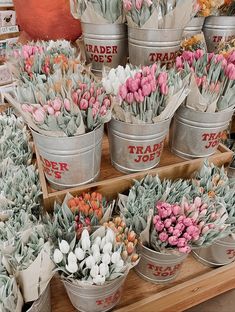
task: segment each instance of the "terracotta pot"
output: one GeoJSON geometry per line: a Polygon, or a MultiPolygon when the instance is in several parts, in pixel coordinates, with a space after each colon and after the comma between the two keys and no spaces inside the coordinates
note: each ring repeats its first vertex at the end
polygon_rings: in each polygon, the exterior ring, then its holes
{"type": "Polygon", "coordinates": [[[59,39],[65,39],[75,41],[81,34],[81,30],[80,21],[73,18],[70,12],[69,0],[24,0],[14,0],[14,3],[17,15],[17,22],[23,32],[26,32],[28,36],[27,37],[24,33],[23,36],[33,39],[49,40],[52,39],[54,40],[59,39]]]}

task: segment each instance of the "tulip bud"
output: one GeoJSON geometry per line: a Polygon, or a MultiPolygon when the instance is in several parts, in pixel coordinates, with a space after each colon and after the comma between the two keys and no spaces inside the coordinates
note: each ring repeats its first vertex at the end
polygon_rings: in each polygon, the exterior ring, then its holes
{"type": "Polygon", "coordinates": [[[64,254],[68,254],[70,247],[67,241],[63,240],[59,243],[59,247],[60,251],[64,254]]]}
{"type": "Polygon", "coordinates": [[[59,249],[55,249],[53,256],[53,259],[56,264],[60,263],[63,259],[63,255],[61,251],[59,249]]]}

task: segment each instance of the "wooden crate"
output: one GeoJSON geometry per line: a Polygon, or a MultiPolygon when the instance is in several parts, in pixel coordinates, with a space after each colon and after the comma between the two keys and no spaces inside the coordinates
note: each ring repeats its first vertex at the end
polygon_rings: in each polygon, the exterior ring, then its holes
{"type": "MultiPolygon", "coordinates": [[[[53,209],[54,201],[62,201],[67,192],[74,194],[84,191],[97,190],[103,194],[108,198],[115,198],[118,193],[126,191],[132,184],[132,179],[139,179],[143,177],[148,173],[153,174],[157,174],[161,177],[174,179],[179,178],[188,178],[196,170],[200,167],[204,159],[184,160],[172,154],[167,145],[165,146],[159,167],[148,171],[126,175],[117,171],[114,167],[112,167],[109,155],[109,148],[107,136],[105,136],[103,140],[102,158],[101,169],[101,173],[98,181],[93,183],[74,188],[61,191],[55,191],[49,186],[45,178],[41,161],[37,152],[37,160],[41,185],[43,193],[44,207],[49,211],[53,209]]],[[[221,144],[220,144],[216,153],[208,159],[219,166],[224,164],[226,165],[231,161],[232,153],[228,148],[221,144]]]]}
{"type": "MultiPolygon", "coordinates": [[[[183,264],[182,269],[176,280],[166,285],[156,285],[142,280],[133,270],[129,273],[120,302],[114,310],[116,312],[176,312],[183,311],[202,302],[210,299],[231,289],[235,288],[235,263],[219,268],[213,269],[205,266],[198,262],[190,255],[183,264]]],[[[63,286],[59,279],[55,278],[52,281],[52,312],[73,312],[77,311],[71,304],[63,286]]]]}

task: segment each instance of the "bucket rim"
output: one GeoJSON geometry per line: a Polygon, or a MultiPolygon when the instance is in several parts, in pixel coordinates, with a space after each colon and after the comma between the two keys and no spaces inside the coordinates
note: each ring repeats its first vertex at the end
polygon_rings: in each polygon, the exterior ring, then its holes
{"type": "Polygon", "coordinates": [[[182,31],[183,33],[184,29],[185,28],[169,28],[159,29],[145,28],[141,28],[134,26],[132,26],[128,25],[128,29],[132,29],[142,32],[146,31],[157,32],[170,32],[168,31],[174,32],[178,32],[182,31]]]}
{"type": "Polygon", "coordinates": [[[176,256],[180,258],[181,257],[185,257],[189,254],[180,253],[180,252],[175,254],[173,253],[166,253],[158,252],[146,246],[141,243],[140,244],[141,248],[146,249],[146,250],[159,255],[172,256],[176,256]]]}
{"type": "Polygon", "coordinates": [[[31,131],[33,133],[40,137],[54,139],[61,139],[74,140],[76,138],[77,140],[78,136],[80,138],[84,137],[83,138],[93,134],[93,133],[97,131],[98,133],[98,130],[101,130],[101,128],[104,128],[104,124],[101,125],[97,128],[89,132],[79,135],[69,137],[67,136],[51,136],[42,134],[36,131],[30,127],[29,128],[31,131]]]}
{"type": "Polygon", "coordinates": [[[94,25],[96,27],[108,27],[112,26],[114,28],[125,28],[127,27],[127,23],[122,23],[116,24],[112,23],[104,24],[99,24],[101,23],[98,24],[86,22],[82,22],[81,20],[81,25],[94,25]]]}
{"type": "Polygon", "coordinates": [[[108,124],[111,124],[109,123],[114,122],[120,125],[124,125],[122,124],[128,125],[128,126],[133,128],[137,126],[139,127],[137,128],[142,128],[147,126],[148,127],[153,127],[157,125],[162,124],[162,125],[166,123],[170,122],[173,117],[173,116],[164,120],[158,121],[160,122],[155,123],[147,124],[149,123],[141,124],[134,124],[122,121],[115,119],[112,115],[112,117],[108,124]]]}
{"type": "Polygon", "coordinates": [[[205,116],[207,115],[208,116],[218,116],[218,114],[227,114],[233,112],[234,114],[235,110],[235,109],[229,109],[216,112],[203,112],[197,111],[185,106],[186,105],[183,105],[179,107],[179,109],[175,112],[177,113],[177,111],[181,110],[187,110],[193,113],[198,116],[202,114],[205,116]]]}

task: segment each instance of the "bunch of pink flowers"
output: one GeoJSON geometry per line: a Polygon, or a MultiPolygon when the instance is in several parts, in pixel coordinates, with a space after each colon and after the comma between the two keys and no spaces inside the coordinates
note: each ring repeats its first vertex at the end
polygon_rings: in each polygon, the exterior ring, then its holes
{"type": "Polygon", "coordinates": [[[235,96],[235,67],[234,60],[235,58],[233,54],[227,59],[221,54],[207,53],[202,50],[198,50],[194,52],[188,51],[184,51],[182,55],[176,59],[176,66],[183,76],[185,76],[191,73],[196,82],[197,87],[203,98],[206,98],[205,102],[210,104],[216,101],[217,111],[225,109],[229,107],[233,108],[235,102],[231,100],[231,95],[234,94],[235,96]]]}
{"type": "Polygon", "coordinates": [[[209,205],[201,200],[203,199],[196,197],[193,203],[184,202],[181,206],[176,204],[171,204],[164,202],[158,202],[156,205],[156,214],[153,218],[153,230],[151,234],[151,247],[158,251],[161,251],[165,249],[175,249],[181,253],[189,253],[192,248],[197,248],[211,243],[211,240],[216,239],[222,234],[225,227],[225,219],[220,222],[216,221],[222,216],[223,210],[214,204],[210,203],[209,205]]]}

